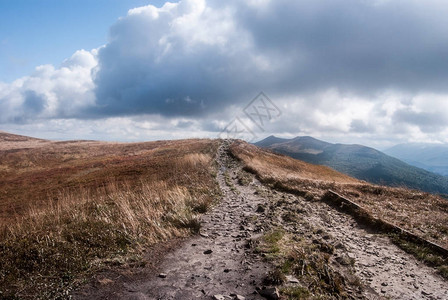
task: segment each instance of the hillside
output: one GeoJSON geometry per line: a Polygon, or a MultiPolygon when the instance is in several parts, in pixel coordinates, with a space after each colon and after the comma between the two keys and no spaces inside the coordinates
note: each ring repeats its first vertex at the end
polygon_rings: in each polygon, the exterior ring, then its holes
{"type": "MultiPolygon", "coordinates": [[[[355,218],[326,203],[325,195],[331,190],[351,199],[366,209],[364,219],[380,218],[424,239],[448,248],[448,202],[440,197],[411,190],[373,185],[343,174],[329,167],[311,164],[237,140],[219,140],[199,139],[134,143],[109,143],[92,141],[38,142],[31,138],[9,136],[8,140],[18,140],[0,153],[0,299],[243,299],[270,299],[277,296],[283,299],[373,299],[381,297],[416,299],[424,293],[442,299],[447,297],[448,258],[400,235],[376,231],[376,227],[367,228],[355,218]],[[26,148],[21,144],[24,140],[30,144],[26,148]]],[[[324,143],[313,141],[315,148],[324,143]]]]}
{"type": "Polygon", "coordinates": [[[266,139],[255,144],[309,163],[328,166],[338,171],[356,178],[362,180],[377,184],[382,184],[390,186],[403,186],[428,192],[442,194],[448,194],[448,178],[410,165],[393,157],[387,155],[375,149],[359,145],[332,144],[309,137],[298,137],[287,140],[278,140],[272,137],[266,139]]]}
{"type": "Polygon", "coordinates": [[[214,176],[216,172],[213,161],[218,145],[217,141],[195,139],[191,140],[136,143],[110,143],[90,141],[44,141],[8,134],[2,134],[9,144],[0,153],[0,300],[9,295],[13,298],[59,299],[70,291],[83,278],[90,276],[94,270],[117,261],[132,265],[139,263],[142,250],[162,241],[189,235],[198,229],[198,214],[205,211],[219,193],[214,176]]]}
{"type": "Polygon", "coordinates": [[[384,153],[397,158],[409,164],[441,175],[448,176],[448,145],[444,144],[436,144],[414,143],[409,143],[405,144],[400,144],[384,150],[384,153]]]}
{"type": "Polygon", "coordinates": [[[25,136],[12,134],[6,132],[0,131],[0,150],[7,150],[25,148],[34,148],[46,145],[52,142],[51,141],[25,136]]]}

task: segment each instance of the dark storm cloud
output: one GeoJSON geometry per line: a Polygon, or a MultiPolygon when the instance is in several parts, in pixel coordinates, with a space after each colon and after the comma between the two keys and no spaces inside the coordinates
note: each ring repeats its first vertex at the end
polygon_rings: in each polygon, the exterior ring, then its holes
{"type": "Polygon", "coordinates": [[[250,2],[232,1],[224,3],[213,1],[195,1],[189,0],[157,11],[153,8],[142,9],[123,18],[111,29],[111,41],[98,52],[99,67],[95,77],[97,104],[95,113],[106,115],[157,113],[168,116],[194,116],[222,110],[229,105],[249,100],[260,89],[274,95],[299,95],[310,94],[330,88],[336,88],[363,95],[371,95],[386,89],[393,89],[413,92],[428,91],[446,91],[448,87],[448,38],[447,5],[440,1],[421,2],[417,1],[304,0],[300,1],[283,0],[250,2]]]}
{"type": "Polygon", "coordinates": [[[97,113],[108,115],[122,114],[157,113],[168,116],[185,116],[198,115],[225,108],[229,102],[241,100],[242,96],[250,96],[254,85],[252,76],[247,76],[247,70],[254,69],[250,62],[250,52],[238,45],[241,38],[233,29],[222,28],[224,22],[233,23],[228,15],[216,11],[206,12],[200,1],[184,1],[170,9],[154,12],[154,8],[148,7],[129,15],[117,23],[111,30],[111,41],[98,52],[99,68],[95,76],[97,103],[97,113]],[[188,23],[182,24],[184,17],[188,23]],[[192,25],[196,27],[187,28],[192,25]]]}
{"type": "Polygon", "coordinates": [[[295,92],[310,91],[335,87],[361,93],[378,91],[386,88],[403,89],[409,91],[432,90],[437,89],[446,91],[448,75],[448,28],[445,16],[448,12],[446,4],[441,1],[422,2],[412,1],[361,1],[357,0],[293,1],[278,0],[272,1],[263,9],[263,13],[256,13],[257,9],[249,8],[240,11],[239,19],[253,36],[255,41],[255,49],[272,56],[284,56],[291,61],[282,74],[286,74],[277,89],[295,92]]]}

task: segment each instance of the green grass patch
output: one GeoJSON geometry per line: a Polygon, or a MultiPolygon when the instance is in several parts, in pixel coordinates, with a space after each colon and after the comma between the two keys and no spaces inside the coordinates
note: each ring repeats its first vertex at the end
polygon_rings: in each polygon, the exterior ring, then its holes
{"type": "Polygon", "coordinates": [[[285,287],[279,289],[282,295],[286,296],[286,298],[290,300],[303,299],[308,299],[311,295],[308,289],[305,288],[300,286],[293,286],[289,287],[285,287]]]}

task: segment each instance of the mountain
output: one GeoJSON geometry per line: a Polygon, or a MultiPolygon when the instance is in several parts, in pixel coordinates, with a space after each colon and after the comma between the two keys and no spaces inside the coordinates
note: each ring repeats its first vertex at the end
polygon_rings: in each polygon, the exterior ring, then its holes
{"type": "Polygon", "coordinates": [[[260,147],[268,147],[268,146],[273,144],[282,143],[288,141],[288,139],[279,138],[274,136],[270,136],[259,142],[256,144],[260,147]]]}
{"type": "Polygon", "coordinates": [[[289,139],[281,139],[271,136],[261,141],[254,144],[258,146],[270,149],[276,152],[281,153],[306,162],[328,166],[338,171],[362,180],[377,184],[382,184],[392,186],[402,186],[427,192],[443,194],[448,194],[448,178],[411,165],[398,159],[372,148],[360,145],[333,144],[316,139],[308,136],[289,139]]]}
{"type": "Polygon", "coordinates": [[[404,161],[409,164],[419,167],[428,171],[440,174],[448,177],[448,144],[436,144],[414,143],[408,143],[406,144],[400,144],[384,150],[385,153],[404,161]]]}

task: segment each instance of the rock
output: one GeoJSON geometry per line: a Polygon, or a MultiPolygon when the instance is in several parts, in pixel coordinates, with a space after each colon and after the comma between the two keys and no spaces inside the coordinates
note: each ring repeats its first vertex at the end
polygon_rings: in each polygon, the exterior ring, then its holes
{"type": "Polygon", "coordinates": [[[233,297],[233,300],[244,300],[247,299],[243,296],[236,294],[232,294],[229,296],[233,297]]]}
{"type": "Polygon", "coordinates": [[[351,265],[353,263],[353,259],[351,258],[347,255],[343,254],[343,255],[336,258],[336,261],[342,265],[351,265]]]}
{"type": "Polygon", "coordinates": [[[210,237],[209,236],[208,234],[204,233],[200,233],[200,236],[206,238],[210,237]]]}
{"type": "Polygon", "coordinates": [[[336,249],[345,249],[344,243],[343,245],[341,242],[338,242],[335,246],[336,249]]]}
{"type": "Polygon", "coordinates": [[[259,294],[263,297],[269,300],[278,300],[279,298],[279,293],[278,289],[274,287],[275,288],[264,288],[258,291],[259,294]]]}
{"type": "Polygon", "coordinates": [[[210,249],[206,250],[202,253],[207,254],[211,254],[213,251],[210,249]]]}
{"type": "Polygon", "coordinates": [[[228,273],[232,270],[228,269],[224,269],[225,274],[226,273],[228,273]]]}
{"type": "Polygon", "coordinates": [[[165,273],[161,273],[157,276],[161,278],[166,278],[167,276],[167,274],[165,273]]]}
{"type": "Polygon", "coordinates": [[[290,275],[287,275],[286,278],[287,282],[296,284],[299,283],[298,279],[290,275]]]}
{"type": "Polygon", "coordinates": [[[265,212],[265,208],[261,205],[259,204],[256,211],[257,213],[261,213],[265,212]]]}
{"type": "Polygon", "coordinates": [[[386,282],[381,283],[382,286],[388,286],[388,283],[386,282]]]}
{"type": "Polygon", "coordinates": [[[225,300],[225,297],[223,295],[219,294],[215,295],[213,295],[213,299],[216,300],[225,300]]]}

